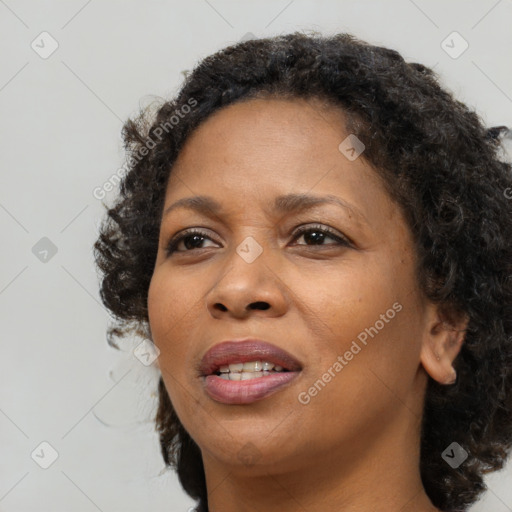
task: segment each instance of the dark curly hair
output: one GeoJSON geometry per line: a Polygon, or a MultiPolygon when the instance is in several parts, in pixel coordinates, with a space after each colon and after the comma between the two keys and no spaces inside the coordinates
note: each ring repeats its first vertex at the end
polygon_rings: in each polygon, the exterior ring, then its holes
{"type": "MultiPolygon", "coordinates": [[[[482,475],[503,468],[512,444],[512,165],[500,156],[502,127],[486,128],[479,115],[440,86],[438,76],[429,68],[417,63],[407,63],[397,51],[372,45],[346,33],[327,36],[297,32],[264,39],[255,39],[232,45],[202,60],[186,78],[175,99],[163,102],[152,114],[147,107],[125,123],[122,134],[128,161],[115,204],[107,208],[94,249],[96,264],[102,273],[100,296],[115,320],[108,333],[109,343],[133,330],[149,335],[147,297],[156,258],[160,225],[166,186],[175,161],[187,137],[210,115],[228,105],[253,98],[318,98],[345,111],[348,130],[365,143],[364,159],[382,176],[389,193],[403,213],[414,238],[418,259],[417,279],[422,292],[450,319],[464,314],[469,320],[463,345],[454,363],[458,378],[453,386],[441,385],[429,376],[422,423],[420,466],[422,482],[430,501],[441,510],[463,510],[474,502],[486,488],[482,475]],[[440,455],[455,440],[469,453],[467,460],[454,470],[440,455]]],[[[200,449],[180,423],[160,376],[158,410],[155,418],[165,465],[176,468],[183,489],[198,502],[198,511],[208,511],[204,469],[200,449]]]]}

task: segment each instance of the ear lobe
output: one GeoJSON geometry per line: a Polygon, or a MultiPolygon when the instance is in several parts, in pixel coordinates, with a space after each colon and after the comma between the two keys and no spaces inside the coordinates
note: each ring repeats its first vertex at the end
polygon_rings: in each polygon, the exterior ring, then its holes
{"type": "Polygon", "coordinates": [[[453,384],[456,379],[456,372],[452,365],[462,347],[470,317],[464,313],[458,313],[442,310],[441,307],[433,304],[428,304],[426,314],[425,330],[424,331],[420,359],[423,366],[429,375],[435,380],[442,384],[453,384]]]}

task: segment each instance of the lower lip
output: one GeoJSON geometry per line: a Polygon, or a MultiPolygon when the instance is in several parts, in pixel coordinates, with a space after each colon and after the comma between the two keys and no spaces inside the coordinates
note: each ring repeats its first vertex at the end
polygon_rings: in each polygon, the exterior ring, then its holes
{"type": "Polygon", "coordinates": [[[262,399],[274,393],[298,376],[299,372],[288,371],[241,381],[234,381],[226,380],[216,375],[210,375],[203,377],[204,381],[204,389],[209,396],[216,401],[228,404],[248,404],[262,399]]]}

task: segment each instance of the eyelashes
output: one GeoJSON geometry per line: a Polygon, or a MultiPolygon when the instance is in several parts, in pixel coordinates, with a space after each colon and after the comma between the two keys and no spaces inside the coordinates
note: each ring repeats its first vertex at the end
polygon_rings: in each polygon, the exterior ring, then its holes
{"type": "MultiPolygon", "coordinates": [[[[310,245],[306,244],[298,244],[299,246],[312,247],[341,247],[339,246],[351,247],[351,241],[346,237],[325,226],[317,225],[300,226],[292,235],[292,240],[296,240],[304,235],[311,234],[321,235],[316,237],[312,240],[318,242],[323,242],[326,238],[334,240],[336,244],[325,244],[323,243],[310,245]]],[[[203,249],[203,247],[194,247],[194,241],[192,247],[184,250],[177,250],[181,242],[194,239],[196,245],[201,245],[205,239],[215,241],[208,233],[198,228],[192,228],[177,235],[170,240],[166,247],[166,255],[169,257],[176,252],[181,253],[191,252],[195,249],[203,249]]],[[[307,241],[305,236],[304,241],[307,241]]]]}
{"type": "Polygon", "coordinates": [[[171,239],[167,246],[166,251],[167,256],[171,255],[175,252],[190,252],[191,249],[184,251],[177,251],[177,247],[182,240],[185,240],[190,238],[197,237],[211,240],[207,233],[196,228],[185,231],[184,233],[183,233],[171,239]]]}

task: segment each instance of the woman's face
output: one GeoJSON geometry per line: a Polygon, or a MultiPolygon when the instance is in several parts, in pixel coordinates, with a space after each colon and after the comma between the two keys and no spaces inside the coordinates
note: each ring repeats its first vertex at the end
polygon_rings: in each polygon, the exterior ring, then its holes
{"type": "Polygon", "coordinates": [[[403,442],[403,435],[410,426],[417,437],[427,376],[421,364],[421,350],[427,339],[426,304],[418,290],[412,237],[396,204],[391,201],[375,171],[351,148],[344,128],[342,111],[313,100],[253,100],[231,105],[208,118],[188,139],[173,167],[165,199],[164,212],[179,199],[206,196],[221,205],[215,214],[179,207],[163,215],[157,258],[149,290],[148,303],[151,333],[160,353],[159,364],[168,393],[182,424],[202,450],[205,467],[217,465],[245,470],[286,471],[317,463],[319,467],[350,459],[367,450],[403,442]],[[197,369],[205,353],[220,341],[258,337],[285,350],[301,363],[302,369],[292,380],[266,397],[247,403],[227,404],[208,395],[197,369]],[[292,194],[334,199],[304,209],[275,210],[275,199],[292,194]],[[165,251],[175,234],[189,228],[201,229],[205,237],[183,239],[169,256],[165,251]],[[306,234],[294,236],[299,226],[312,228],[306,234]],[[329,229],[340,241],[318,231],[329,229]]]}

